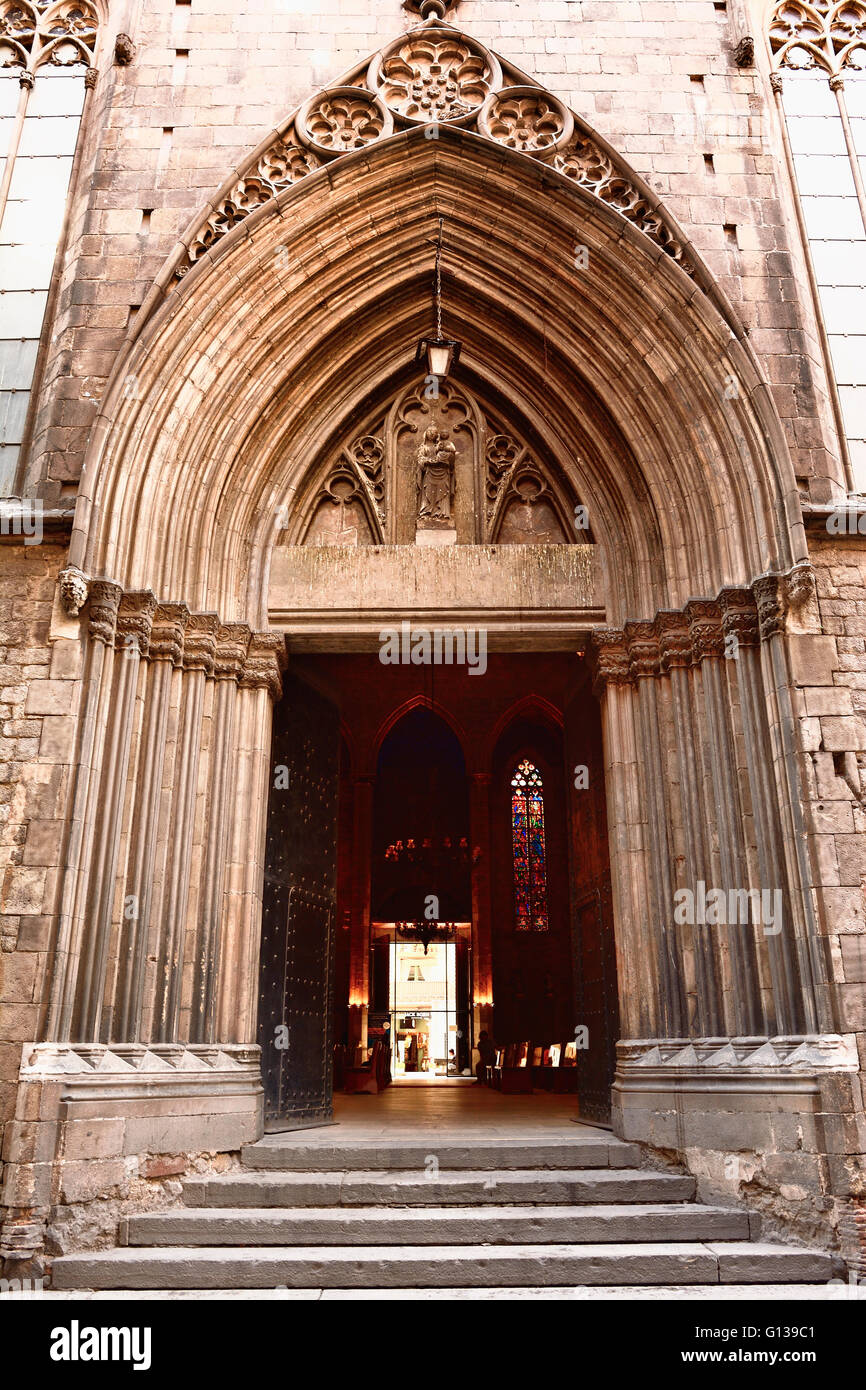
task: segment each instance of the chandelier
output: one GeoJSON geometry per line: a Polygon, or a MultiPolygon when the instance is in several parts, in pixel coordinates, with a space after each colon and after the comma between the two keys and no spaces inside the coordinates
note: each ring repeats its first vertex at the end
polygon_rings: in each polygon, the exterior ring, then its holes
{"type": "Polygon", "coordinates": [[[423,944],[425,957],[427,955],[429,944],[434,941],[438,943],[456,940],[458,934],[457,923],[453,921],[434,921],[422,919],[421,920],[396,922],[395,926],[396,932],[400,939],[418,942],[423,944]]]}

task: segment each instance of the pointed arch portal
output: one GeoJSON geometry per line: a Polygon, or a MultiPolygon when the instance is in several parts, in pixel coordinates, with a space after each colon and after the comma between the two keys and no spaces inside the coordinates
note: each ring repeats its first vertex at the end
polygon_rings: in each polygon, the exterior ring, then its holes
{"type": "MultiPolygon", "coordinates": [[[[188,1050],[262,1044],[273,1121],[328,1114],[331,1013],[340,862],[287,863],[279,826],[278,768],[294,769],[294,835],[337,816],[359,843],[370,843],[374,765],[338,770],[333,660],[365,662],[398,690],[408,668],[376,663],[382,628],[483,632],[492,659],[530,662],[476,739],[488,756],[468,769],[472,805],[495,801],[492,779],[504,712],[528,699],[558,712],[562,819],[586,860],[562,869],[578,1008],[592,1014],[604,1060],[593,1080],[596,1114],[609,1102],[614,1027],[623,1043],[615,1099],[626,1128],[633,1073],[661,1042],[812,1035],[832,1029],[801,811],[788,641],[810,600],[811,580],[795,481],[773,401],[741,325],[687,239],[644,183],[575,113],[457,29],[426,23],[293,113],[229,179],[181,242],[139,314],[107,388],[85,468],[62,595],[71,625],[87,601],[81,728],[47,1037],[76,1043],[152,1041],[188,1050]],[[674,893],[701,884],[779,891],[788,928],[773,936],[752,915],[718,932],[674,917],[674,893]],[[441,215],[448,227],[442,284],[448,333],[463,343],[459,367],[434,400],[420,392],[414,345],[429,329],[432,231],[441,215]],[[424,529],[416,494],[424,439],[454,467],[453,512],[424,529]],[[303,1011],[290,984],[315,980],[299,1095],[288,1060],[267,1054],[286,1008],[303,1011]],[[417,111],[404,79],[408,53],[424,72],[444,58],[457,74],[455,105],[417,111]],[[532,676],[533,661],[568,663],[571,686],[551,701],[532,676]],[[271,730],[287,659],[295,720],[278,715],[279,759],[271,730]],[[287,920],[320,935],[312,959],[287,920]],[[306,737],[312,773],[299,773],[294,760],[306,737]],[[127,899],[140,905],[131,921],[117,915],[127,899]],[[618,1001],[598,986],[618,975],[618,1001]]],[[[491,911],[490,855],[479,839],[471,912],[491,911]]],[[[490,945],[476,942],[477,1007],[491,1007],[490,945]]],[[[369,920],[370,897],[350,865],[353,921],[369,920]]],[[[366,1008],[364,970],[349,972],[349,1005],[366,1008]]]]}

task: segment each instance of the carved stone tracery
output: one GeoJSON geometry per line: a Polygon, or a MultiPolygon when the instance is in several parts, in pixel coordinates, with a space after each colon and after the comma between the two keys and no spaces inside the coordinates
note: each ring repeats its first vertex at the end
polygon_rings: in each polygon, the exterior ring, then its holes
{"type": "Polygon", "coordinates": [[[690,274],[694,272],[680,235],[648,190],[641,190],[637,178],[562,102],[538,84],[528,83],[476,40],[434,18],[404,34],[354,71],[343,85],[327,88],[308,100],[234,182],[220,190],[216,204],[199,227],[175,273],[179,279],[221,237],[257,207],[274,199],[281,191],[331,161],[385,139],[401,128],[425,126],[425,133],[438,138],[438,125],[461,126],[524,157],[549,162],[558,172],[580,184],[625,217],[690,274]]]}
{"type": "Polygon", "coordinates": [[[42,65],[66,67],[82,64],[89,68],[93,64],[99,25],[98,13],[89,0],[55,0],[54,4],[43,0],[0,0],[0,67],[19,67],[31,74],[42,65]]]}
{"type": "Polygon", "coordinates": [[[419,531],[456,531],[456,543],[531,544],[562,544],[592,541],[586,529],[577,530],[574,513],[576,500],[567,481],[546,458],[528,444],[505,418],[481,405],[468,390],[444,379],[432,395],[422,381],[400,391],[385,414],[372,417],[366,430],[314,468],[292,511],[296,519],[283,518],[285,545],[415,544],[419,531]]]}
{"type": "Polygon", "coordinates": [[[367,79],[370,89],[376,92],[396,118],[412,124],[435,122],[463,122],[478,113],[487,98],[501,83],[501,68],[497,59],[482,45],[450,29],[430,28],[403,36],[376,55],[368,68],[367,79]]]}
{"type": "Polygon", "coordinates": [[[777,67],[798,70],[818,69],[837,75],[847,68],[858,70],[866,69],[866,3],[862,0],[813,0],[812,4],[803,0],[780,0],[773,10],[769,26],[770,47],[777,67]]]}

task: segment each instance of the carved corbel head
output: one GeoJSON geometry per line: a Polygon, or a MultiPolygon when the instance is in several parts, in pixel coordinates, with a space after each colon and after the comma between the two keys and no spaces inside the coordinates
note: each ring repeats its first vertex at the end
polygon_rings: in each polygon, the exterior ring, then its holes
{"type": "Polygon", "coordinates": [[[61,602],[66,613],[72,617],[77,617],[87,600],[89,589],[89,583],[88,576],[81,570],[74,566],[67,566],[60,574],[58,578],[59,589],[61,602]]]}

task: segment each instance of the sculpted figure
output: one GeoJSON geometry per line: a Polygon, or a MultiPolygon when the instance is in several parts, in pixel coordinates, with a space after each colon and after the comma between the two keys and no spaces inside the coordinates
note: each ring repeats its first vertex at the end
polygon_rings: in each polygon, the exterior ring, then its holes
{"type": "Polygon", "coordinates": [[[440,432],[435,426],[429,426],[425,431],[423,441],[416,453],[416,461],[419,472],[419,520],[442,523],[450,523],[452,518],[452,505],[455,488],[455,474],[456,448],[444,431],[440,432]]]}

